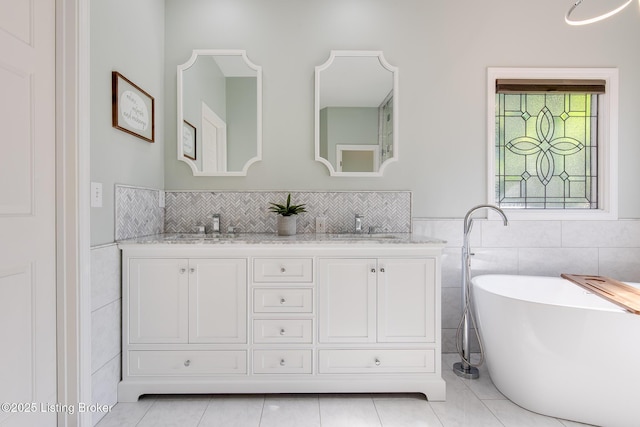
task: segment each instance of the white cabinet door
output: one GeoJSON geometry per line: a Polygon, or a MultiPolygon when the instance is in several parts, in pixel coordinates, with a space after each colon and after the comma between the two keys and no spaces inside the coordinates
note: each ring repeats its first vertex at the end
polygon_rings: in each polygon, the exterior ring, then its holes
{"type": "Polygon", "coordinates": [[[364,342],[375,342],[376,338],[375,328],[376,324],[376,259],[318,259],[319,310],[319,340],[324,343],[339,342],[359,343],[364,342]]]}
{"type": "Polygon", "coordinates": [[[377,288],[378,328],[378,342],[435,342],[435,336],[435,260],[431,258],[419,258],[415,259],[378,259],[378,284],[377,288]]]}
{"type": "Polygon", "coordinates": [[[189,343],[247,343],[247,263],[246,259],[191,259],[189,263],[189,343]]]}
{"type": "Polygon", "coordinates": [[[183,259],[131,259],[129,265],[128,289],[129,337],[129,343],[186,343],[188,339],[188,261],[183,259]]]}

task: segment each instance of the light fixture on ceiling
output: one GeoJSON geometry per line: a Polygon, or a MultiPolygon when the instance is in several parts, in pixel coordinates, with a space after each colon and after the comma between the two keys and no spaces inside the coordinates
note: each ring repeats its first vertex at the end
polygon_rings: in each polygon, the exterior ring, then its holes
{"type": "Polygon", "coordinates": [[[580,25],[584,25],[594,23],[603,20],[612,16],[616,14],[626,8],[633,0],[627,0],[622,4],[618,7],[609,11],[596,16],[590,18],[580,19],[575,19],[571,18],[571,14],[573,13],[576,8],[582,4],[584,0],[577,0],[571,7],[567,12],[565,16],[565,20],[567,24],[576,26],[580,25]]]}

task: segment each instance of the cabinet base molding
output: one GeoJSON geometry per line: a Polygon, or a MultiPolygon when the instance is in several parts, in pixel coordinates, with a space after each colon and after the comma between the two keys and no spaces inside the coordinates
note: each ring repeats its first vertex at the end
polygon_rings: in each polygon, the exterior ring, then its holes
{"type": "Polygon", "coordinates": [[[148,394],[227,394],[314,393],[420,393],[425,395],[429,401],[444,401],[446,397],[446,382],[442,379],[417,375],[403,376],[395,374],[390,378],[366,378],[341,375],[326,379],[308,378],[310,377],[287,380],[271,378],[260,380],[254,378],[243,380],[236,378],[220,378],[215,380],[209,379],[203,381],[165,380],[161,382],[149,380],[136,381],[130,380],[120,382],[118,386],[118,402],[136,402],[141,395],[148,394]]]}

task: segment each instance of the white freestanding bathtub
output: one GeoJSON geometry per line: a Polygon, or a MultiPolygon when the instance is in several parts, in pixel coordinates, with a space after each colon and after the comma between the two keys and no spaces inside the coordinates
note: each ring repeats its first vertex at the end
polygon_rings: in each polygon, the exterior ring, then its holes
{"type": "MultiPolygon", "coordinates": [[[[640,315],[632,314],[562,278],[507,275],[484,275],[472,278],[472,288],[477,324],[484,345],[487,367],[495,386],[511,401],[531,411],[555,417],[608,427],[640,427],[640,315]]],[[[637,288],[640,284],[628,283],[637,288]]]]}

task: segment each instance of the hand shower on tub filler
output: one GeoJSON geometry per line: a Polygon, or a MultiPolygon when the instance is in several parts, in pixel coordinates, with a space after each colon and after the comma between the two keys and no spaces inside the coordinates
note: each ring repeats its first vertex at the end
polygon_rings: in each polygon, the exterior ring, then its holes
{"type": "Polygon", "coordinates": [[[473,207],[466,214],[464,218],[462,257],[461,261],[462,265],[462,284],[461,288],[462,308],[462,316],[456,332],[456,344],[458,353],[461,358],[461,362],[456,362],[453,366],[453,370],[457,375],[465,378],[474,379],[479,378],[479,372],[477,367],[483,363],[484,353],[473,315],[470,310],[471,304],[470,284],[471,280],[470,261],[470,234],[473,224],[473,220],[472,215],[477,211],[483,209],[488,209],[496,211],[502,218],[505,226],[508,226],[508,220],[503,210],[493,205],[484,204],[473,207]],[[469,333],[472,325],[480,347],[480,359],[478,363],[474,365],[471,361],[469,333]]]}

